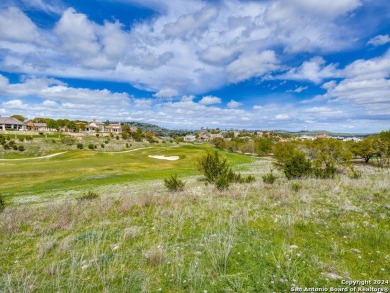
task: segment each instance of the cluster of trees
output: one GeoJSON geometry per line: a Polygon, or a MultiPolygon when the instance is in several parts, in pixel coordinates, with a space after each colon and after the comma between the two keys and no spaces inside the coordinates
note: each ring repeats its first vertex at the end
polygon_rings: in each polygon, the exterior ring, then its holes
{"type": "Polygon", "coordinates": [[[144,139],[145,139],[150,143],[157,143],[156,137],[155,133],[151,131],[143,132],[142,129],[138,128],[137,127],[136,131],[132,131],[130,126],[128,125],[123,125],[122,128],[122,135],[121,133],[122,139],[127,139],[131,138],[136,141],[139,142],[140,142],[144,139]]]}
{"type": "Polygon", "coordinates": [[[357,142],[353,141],[342,141],[335,139],[318,139],[311,141],[292,141],[287,143],[279,141],[284,137],[271,132],[260,138],[255,135],[246,133],[241,133],[235,137],[233,132],[226,133],[224,137],[219,137],[215,138],[211,141],[217,149],[226,150],[232,152],[236,152],[256,154],[260,156],[271,154],[279,151],[282,145],[286,145],[290,149],[290,156],[292,151],[297,148],[302,149],[315,166],[321,166],[325,164],[334,165],[336,161],[350,161],[354,158],[362,158],[367,163],[374,158],[378,166],[382,166],[389,165],[390,151],[390,130],[383,131],[378,135],[367,137],[361,141],[357,142]]]}
{"type": "Polygon", "coordinates": [[[319,139],[311,141],[297,142],[286,142],[274,144],[273,152],[276,164],[284,173],[288,179],[293,179],[310,176],[318,178],[334,178],[338,171],[346,168],[353,172],[353,178],[358,178],[359,174],[353,167],[352,162],[353,158],[363,158],[367,164],[371,159],[375,158],[376,165],[382,167],[390,165],[390,131],[384,131],[376,136],[370,136],[359,142],[348,141],[346,142],[334,139],[319,139]]]}
{"type": "Polygon", "coordinates": [[[363,158],[367,164],[371,159],[375,159],[378,166],[390,166],[390,130],[387,131],[383,131],[378,135],[374,136],[370,136],[361,141],[356,143],[351,141],[350,144],[351,152],[356,156],[363,158]]]}
{"type": "Polygon", "coordinates": [[[271,153],[273,146],[275,142],[272,138],[268,138],[264,137],[258,138],[257,137],[253,138],[248,136],[238,136],[231,138],[227,139],[220,137],[215,138],[211,141],[215,146],[217,148],[223,150],[227,150],[231,152],[236,152],[256,154],[262,156],[271,153]]]}

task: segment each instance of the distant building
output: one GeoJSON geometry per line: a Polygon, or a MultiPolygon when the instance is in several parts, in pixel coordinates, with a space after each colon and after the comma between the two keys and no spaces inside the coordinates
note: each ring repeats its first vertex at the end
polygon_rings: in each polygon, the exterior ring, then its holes
{"type": "Polygon", "coordinates": [[[47,124],[45,123],[35,123],[31,121],[28,121],[26,125],[28,130],[37,131],[48,131],[49,129],[47,128],[47,124]]]}
{"type": "Polygon", "coordinates": [[[95,131],[104,132],[105,130],[105,126],[103,122],[98,122],[94,119],[91,123],[85,126],[85,131],[88,132],[97,132],[95,131]]]}
{"type": "Polygon", "coordinates": [[[12,130],[25,130],[26,126],[25,123],[18,120],[14,118],[10,117],[1,117],[0,115],[0,129],[1,131],[12,130]]]}
{"type": "Polygon", "coordinates": [[[304,140],[314,140],[315,138],[311,136],[305,135],[303,135],[299,137],[299,139],[304,140]]]}
{"type": "Polygon", "coordinates": [[[122,132],[122,128],[121,124],[117,123],[113,123],[106,126],[105,127],[105,131],[108,132],[112,133],[116,133],[118,134],[122,132]]]}
{"type": "Polygon", "coordinates": [[[349,138],[344,138],[343,141],[351,141],[358,142],[362,140],[361,138],[355,137],[347,137],[349,138]]]}
{"type": "Polygon", "coordinates": [[[197,136],[191,135],[187,135],[184,137],[184,141],[195,141],[196,137],[197,136]]]}
{"type": "Polygon", "coordinates": [[[321,135],[317,135],[316,138],[317,139],[325,139],[329,138],[329,136],[325,134],[319,134],[321,135]]]}

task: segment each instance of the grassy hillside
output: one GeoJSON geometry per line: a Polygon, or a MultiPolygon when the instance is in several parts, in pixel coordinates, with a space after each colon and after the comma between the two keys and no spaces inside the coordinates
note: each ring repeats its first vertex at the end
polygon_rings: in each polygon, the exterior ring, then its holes
{"type": "Polygon", "coordinates": [[[11,203],[0,215],[0,292],[291,292],[291,287],[345,287],[340,280],[387,279],[390,271],[390,226],[389,215],[390,179],[389,170],[362,166],[363,175],[358,181],[341,174],[334,180],[308,179],[288,182],[280,173],[274,185],[263,184],[261,176],[272,169],[272,159],[255,159],[236,154],[227,154],[228,160],[236,169],[256,176],[257,181],[251,184],[233,185],[228,191],[220,192],[210,185],[205,186],[195,166],[197,160],[209,147],[184,145],[176,148],[155,148],[120,154],[100,154],[82,151],[40,161],[1,163],[1,192],[7,194],[6,200],[11,203]],[[168,193],[160,180],[175,172],[186,181],[185,191],[178,193],[168,193]],[[148,154],[179,155],[181,159],[177,161],[160,161],[147,158],[148,154]],[[96,200],[76,200],[88,189],[101,195],[96,200]],[[45,184],[56,191],[45,190],[45,184]],[[100,173],[109,177],[96,178],[100,173]],[[22,200],[34,196],[34,200],[22,200]]]}

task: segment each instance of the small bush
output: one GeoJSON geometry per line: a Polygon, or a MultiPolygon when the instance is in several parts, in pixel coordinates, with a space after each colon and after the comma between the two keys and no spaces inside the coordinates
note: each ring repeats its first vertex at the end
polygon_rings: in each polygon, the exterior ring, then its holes
{"type": "Polygon", "coordinates": [[[103,143],[108,144],[109,142],[109,140],[107,140],[103,143]]]}
{"type": "Polygon", "coordinates": [[[299,183],[294,183],[291,185],[291,189],[295,192],[298,192],[302,187],[299,183]]]}
{"type": "Polygon", "coordinates": [[[56,141],[55,139],[54,139],[52,139],[52,143],[54,143],[55,145],[56,141]]]}
{"type": "Polygon", "coordinates": [[[19,145],[18,148],[19,151],[23,152],[25,149],[26,148],[22,145],[19,145]]]}
{"type": "Polygon", "coordinates": [[[198,170],[202,172],[207,179],[208,182],[214,182],[218,178],[225,172],[227,176],[228,171],[228,167],[226,161],[226,159],[221,159],[219,156],[218,152],[214,152],[214,154],[208,154],[202,158],[200,160],[198,164],[198,170]]]}
{"type": "Polygon", "coordinates": [[[216,179],[214,183],[217,189],[221,191],[228,189],[230,185],[229,178],[228,174],[222,174],[216,179]]]}
{"type": "Polygon", "coordinates": [[[99,137],[99,134],[97,132],[96,137],[99,137]]]}
{"type": "Polygon", "coordinates": [[[117,140],[121,139],[120,138],[117,134],[116,139],[117,140]]]}
{"type": "Polygon", "coordinates": [[[351,171],[350,178],[355,179],[360,179],[362,176],[362,172],[358,170],[355,170],[352,166],[350,169],[351,171]]]}
{"type": "Polygon", "coordinates": [[[272,184],[274,183],[276,179],[275,175],[274,175],[272,170],[271,169],[271,173],[266,174],[262,176],[263,180],[263,182],[268,184],[272,184]]]}
{"type": "Polygon", "coordinates": [[[82,143],[78,143],[77,146],[78,149],[83,149],[83,144],[82,143]]]}
{"type": "Polygon", "coordinates": [[[326,164],[325,168],[314,168],[313,170],[313,174],[316,178],[325,179],[334,178],[336,174],[337,170],[332,164],[326,164]]]}
{"type": "Polygon", "coordinates": [[[105,145],[103,144],[101,144],[101,148],[105,148],[105,145]]]}
{"type": "Polygon", "coordinates": [[[78,198],[78,200],[89,200],[96,199],[100,197],[99,194],[96,193],[92,191],[89,191],[87,192],[78,198]]]}
{"type": "Polygon", "coordinates": [[[173,175],[168,179],[164,179],[164,184],[167,189],[174,192],[183,191],[185,183],[181,180],[177,178],[177,174],[174,175],[173,175]]]}
{"type": "Polygon", "coordinates": [[[250,183],[255,181],[256,180],[254,176],[252,175],[250,175],[248,176],[244,179],[245,184],[246,183],[250,183]]]}
{"type": "Polygon", "coordinates": [[[5,202],[1,195],[0,196],[0,212],[2,212],[5,208],[5,202]]]}
{"type": "Polygon", "coordinates": [[[73,138],[69,137],[64,137],[66,138],[62,139],[62,142],[66,145],[73,145],[74,143],[75,142],[73,138]]]}
{"type": "Polygon", "coordinates": [[[94,149],[94,147],[95,149],[94,144],[89,144],[88,147],[90,149],[94,149]]]}

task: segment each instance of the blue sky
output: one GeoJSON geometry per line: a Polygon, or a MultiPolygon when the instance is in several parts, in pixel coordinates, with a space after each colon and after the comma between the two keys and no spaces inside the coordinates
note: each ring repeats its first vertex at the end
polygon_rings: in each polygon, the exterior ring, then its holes
{"type": "Polygon", "coordinates": [[[266,1],[228,0],[201,1],[195,0],[172,0],[168,1],[146,0],[53,0],[3,0],[0,4],[0,115],[23,114],[30,118],[41,116],[55,118],[112,120],[148,122],[175,129],[193,129],[204,127],[301,130],[305,128],[347,132],[374,132],[390,128],[390,2],[386,0],[342,0],[334,1],[312,0],[270,0],[266,1]]]}

